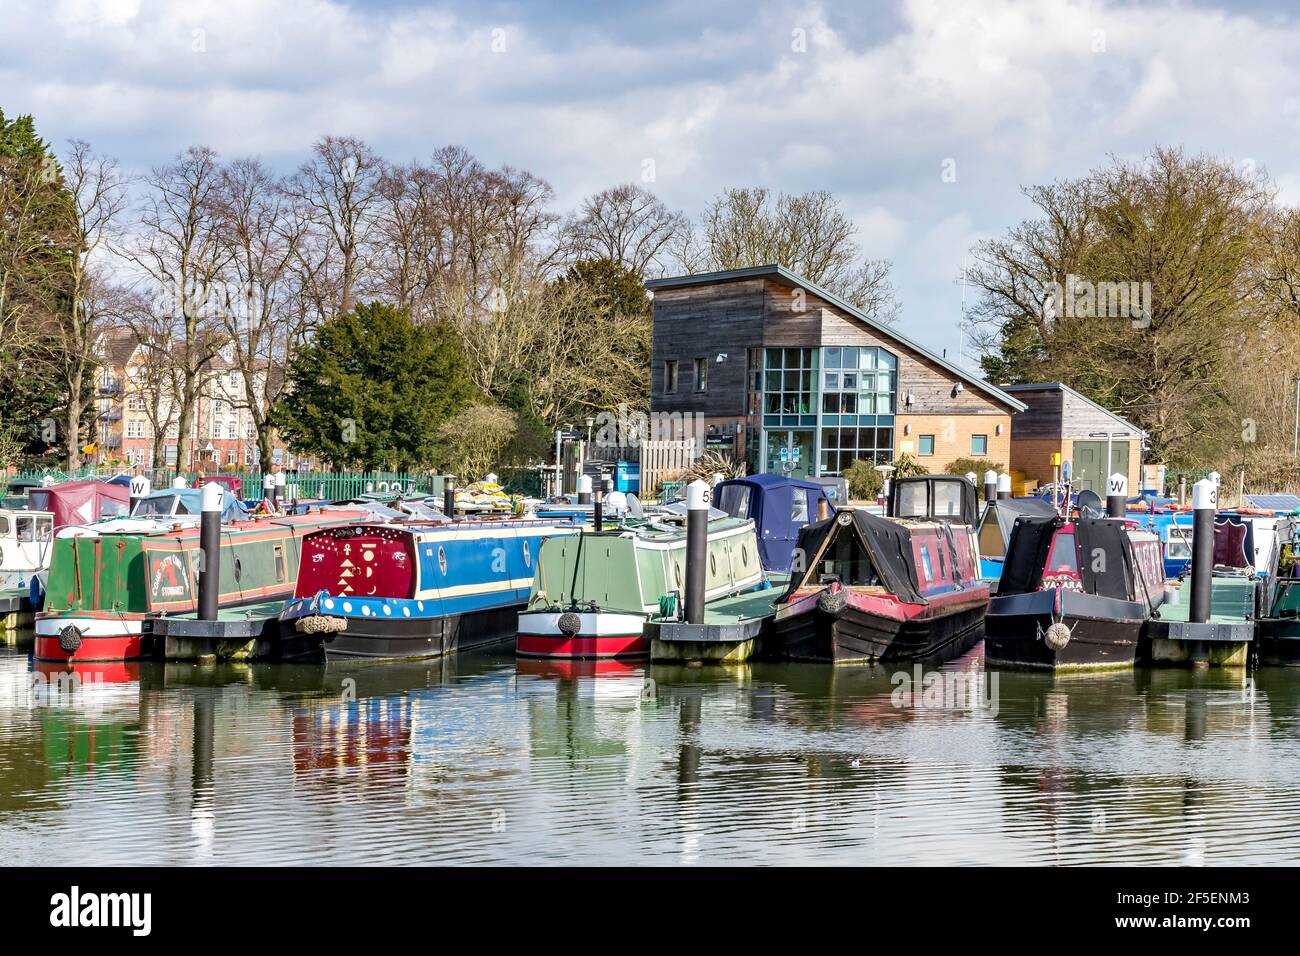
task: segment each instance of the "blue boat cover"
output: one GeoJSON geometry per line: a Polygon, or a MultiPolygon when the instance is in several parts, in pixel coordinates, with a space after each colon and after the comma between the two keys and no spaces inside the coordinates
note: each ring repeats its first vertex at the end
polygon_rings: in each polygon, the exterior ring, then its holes
{"type": "MultiPolygon", "coordinates": [[[[141,517],[183,515],[201,515],[201,488],[161,489],[142,498],[137,506],[134,516],[141,517]],[[173,507],[173,499],[180,499],[173,507]]],[[[246,520],[250,514],[244,504],[227,489],[223,488],[222,524],[246,520]]]]}
{"type": "Polygon", "coordinates": [[[761,564],[766,570],[788,572],[801,529],[808,524],[817,521],[820,501],[829,502],[823,486],[815,482],[765,473],[723,481],[713,489],[713,505],[731,516],[755,520],[761,564]]]}

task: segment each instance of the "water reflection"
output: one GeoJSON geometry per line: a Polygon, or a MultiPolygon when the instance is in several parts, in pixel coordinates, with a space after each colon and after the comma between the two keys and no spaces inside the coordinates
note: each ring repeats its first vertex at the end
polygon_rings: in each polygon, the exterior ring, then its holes
{"type": "Polygon", "coordinates": [[[1300,778],[1300,673],[1293,671],[1168,670],[1074,675],[984,672],[978,652],[922,674],[877,668],[788,665],[700,668],[610,662],[558,664],[475,654],[435,662],[290,665],[114,665],[46,668],[13,651],[0,652],[0,850],[10,862],[82,863],[503,862],[664,863],[1219,863],[1292,862],[1300,855],[1297,783],[1300,778]]]}

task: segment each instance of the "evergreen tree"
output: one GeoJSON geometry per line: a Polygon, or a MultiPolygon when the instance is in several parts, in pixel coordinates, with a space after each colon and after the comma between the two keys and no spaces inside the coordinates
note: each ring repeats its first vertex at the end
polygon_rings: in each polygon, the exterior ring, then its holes
{"type": "Polygon", "coordinates": [[[293,448],[319,456],[338,466],[372,469],[407,469],[439,465],[438,428],[475,398],[458,336],[447,323],[415,324],[405,312],[382,303],[369,303],[325,321],[312,342],[300,349],[288,367],[289,392],[273,411],[273,422],[293,448]]]}

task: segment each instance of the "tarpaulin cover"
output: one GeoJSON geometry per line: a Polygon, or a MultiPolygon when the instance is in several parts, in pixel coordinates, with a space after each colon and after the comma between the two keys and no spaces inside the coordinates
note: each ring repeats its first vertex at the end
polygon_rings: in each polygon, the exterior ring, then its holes
{"type": "Polygon", "coordinates": [[[1056,531],[1062,525],[1059,518],[1053,514],[1044,516],[1032,515],[1022,515],[1015,520],[1008,545],[1003,569],[998,586],[998,595],[1026,593],[1038,590],[1049,551],[1056,531]]]}
{"type": "Polygon", "coordinates": [[[55,531],[67,526],[89,524],[97,521],[101,518],[123,516],[129,510],[129,490],[122,485],[94,480],[68,482],[29,490],[28,495],[29,506],[34,510],[53,511],[55,531]]]}
{"type": "Polygon", "coordinates": [[[1075,523],[1075,538],[1078,555],[1078,567],[1083,589],[1086,593],[1129,601],[1134,600],[1134,586],[1133,557],[1130,543],[1121,521],[1104,518],[1082,518],[1075,523]]]}
{"type": "MultiPolygon", "coordinates": [[[[135,517],[191,515],[201,515],[202,488],[185,488],[183,489],[167,489],[156,492],[142,498],[136,508],[135,517]]],[[[223,489],[223,500],[221,520],[223,524],[248,519],[248,509],[227,489],[223,489]]]]}
{"type": "Polygon", "coordinates": [[[760,560],[764,569],[775,571],[789,571],[793,552],[801,529],[817,517],[820,502],[828,500],[823,486],[814,482],[772,474],[759,474],[722,482],[713,489],[713,504],[734,517],[749,518],[755,522],[760,560]]]}
{"type": "Polygon", "coordinates": [[[807,555],[810,565],[805,574],[792,576],[785,600],[807,581],[815,581],[817,571],[814,558],[824,550],[828,554],[840,535],[850,535],[852,542],[866,554],[881,583],[888,591],[907,603],[924,604],[929,603],[919,592],[913,556],[910,531],[903,525],[860,509],[842,512],[831,518],[805,527],[799,535],[797,546],[807,555]],[[840,519],[847,515],[853,516],[849,522],[843,524],[840,519]]]}
{"type": "Polygon", "coordinates": [[[1055,515],[1055,511],[1050,503],[1038,498],[1024,498],[1018,499],[1011,498],[1007,499],[999,499],[989,503],[987,507],[992,510],[998,522],[1004,543],[1009,543],[1012,530],[1018,517],[1025,516],[1048,517],[1055,515]]]}

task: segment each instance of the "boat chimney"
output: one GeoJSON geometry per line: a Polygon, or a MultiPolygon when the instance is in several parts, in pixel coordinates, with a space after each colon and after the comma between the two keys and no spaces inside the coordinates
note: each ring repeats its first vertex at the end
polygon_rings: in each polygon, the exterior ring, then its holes
{"type": "Polygon", "coordinates": [[[599,533],[603,530],[603,518],[604,482],[602,482],[601,488],[597,491],[593,505],[593,526],[595,531],[599,533]]]}
{"type": "Polygon", "coordinates": [[[702,624],[704,615],[706,582],[707,543],[710,488],[706,482],[698,479],[688,484],[686,490],[687,514],[686,570],[686,589],[685,600],[686,622],[690,624],[702,624]]]}
{"type": "Polygon", "coordinates": [[[1124,518],[1126,513],[1127,489],[1127,477],[1119,473],[1115,473],[1109,476],[1107,484],[1107,496],[1106,501],[1107,513],[1110,518],[1124,518]]]}
{"type": "Polygon", "coordinates": [[[221,514],[224,497],[222,484],[209,481],[201,490],[200,554],[198,582],[198,620],[215,621],[218,615],[219,598],[221,514]]]}
{"type": "Polygon", "coordinates": [[[1210,617],[1213,573],[1214,531],[1214,516],[1217,503],[1218,488],[1214,481],[1208,478],[1195,483],[1192,490],[1193,526],[1189,621],[1193,623],[1208,623],[1210,617]]]}
{"type": "Polygon", "coordinates": [[[455,491],[454,476],[444,475],[443,492],[443,509],[444,513],[449,519],[454,518],[455,510],[455,491]]]}
{"type": "Polygon", "coordinates": [[[998,476],[996,471],[992,470],[988,470],[984,473],[983,480],[985,502],[990,502],[995,500],[996,496],[998,476]]]}
{"type": "Polygon", "coordinates": [[[998,476],[997,485],[996,496],[998,500],[1006,500],[1011,498],[1011,478],[1009,474],[1002,474],[998,476]]]}
{"type": "Polygon", "coordinates": [[[578,505],[584,505],[591,504],[592,500],[592,480],[590,475],[584,474],[579,476],[577,480],[578,496],[578,505]]]}
{"type": "Polygon", "coordinates": [[[132,478],[130,482],[129,499],[129,514],[134,515],[141,499],[147,497],[151,491],[151,481],[145,476],[139,475],[132,478]]]}

